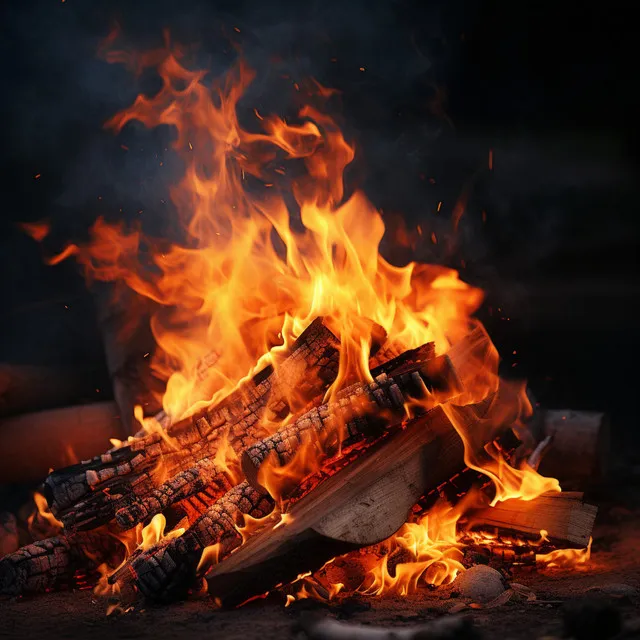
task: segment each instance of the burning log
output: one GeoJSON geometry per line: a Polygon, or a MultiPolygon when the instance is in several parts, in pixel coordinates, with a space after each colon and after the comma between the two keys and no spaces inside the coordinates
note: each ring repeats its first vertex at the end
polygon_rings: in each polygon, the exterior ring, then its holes
{"type": "MultiPolygon", "coordinates": [[[[437,374],[441,375],[449,360],[441,358],[424,362],[417,352],[415,364],[403,362],[393,377],[381,372],[370,384],[357,383],[339,392],[334,400],[320,405],[305,413],[289,426],[245,449],[242,455],[242,468],[249,483],[260,488],[259,471],[267,458],[278,466],[286,466],[303,444],[313,444],[325,452],[336,450],[340,446],[365,437],[375,437],[391,425],[399,423],[406,416],[405,405],[415,400],[425,400],[437,374]]],[[[448,367],[450,379],[449,390],[458,389],[452,369],[448,367]]],[[[393,374],[396,369],[396,361],[387,365],[393,374]]]]}
{"type": "Polygon", "coordinates": [[[208,458],[199,461],[196,465],[177,474],[157,488],[152,489],[146,497],[118,510],[115,515],[116,520],[122,529],[126,530],[132,528],[135,524],[146,521],[152,516],[165,510],[169,507],[196,494],[207,491],[209,496],[214,495],[221,495],[232,488],[232,483],[229,472],[214,461],[208,458]]]}
{"type": "MultiPolygon", "coordinates": [[[[302,571],[314,571],[331,558],[353,549],[381,542],[400,528],[406,520],[408,512],[422,494],[455,474],[463,465],[463,443],[442,409],[438,406],[369,450],[365,454],[330,477],[291,507],[284,525],[273,529],[266,527],[253,536],[238,550],[222,562],[212,567],[206,576],[210,593],[226,606],[234,606],[279,584],[291,581],[302,571]]],[[[479,405],[466,407],[460,417],[468,427],[486,415],[490,408],[490,400],[479,405]]]]}
{"type": "Polygon", "coordinates": [[[118,540],[102,531],[78,533],[70,536],[60,535],[30,544],[0,559],[0,596],[15,596],[27,594],[40,593],[72,584],[74,576],[78,570],[90,570],[105,562],[118,566],[124,556],[124,548],[118,540]]]}
{"type": "Polygon", "coordinates": [[[515,565],[532,567],[536,565],[536,557],[538,553],[553,550],[553,546],[538,548],[532,545],[524,544],[513,545],[500,543],[500,540],[494,540],[489,544],[479,544],[470,539],[463,538],[461,542],[465,543],[463,564],[468,567],[480,564],[484,564],[501,568],[507,568],[515,565]]]}
{"type": "MultiPolygon", "coordinates": [[[[373,383],[354,383],[325,403],[318,399],[337,374],[338,342],[319,319],[300,336],[288,357],[279,366],[261,371],[218,405],[190,419],[168,426],[165,439],[158,433],[149,434],[94,459],[50,475],[45,487],[54,512],[69,530],[91,528],[114,519],[123,530],[171,508],[188,515],[186,532],[138,549],[109,580],[125,589],[134,585],[147,598],[164,602],[183,596],[194,583],[197,565],[207,546],[214,549],[218,559],[225,559],[207,574],[210,590],[225,604],[236,604],[279,583],[291,581],[300,571],[313,570],[332,557],[388,538],[405,522],[407,514],[421,496],[438,489],[464,469],[463,442],[440,405],[400,427],[410,404],[419,415],[430,402],[445,402],[462,391],[449,357],[435,358],[432,344],[406,352],[372,370],[373,383]],[[265,491],[265,479],[287,465],[307,446],[325,459],[353,447],[355,454],[341,466],[336,462],[332,474],[323,466],[319,485],[297,476],[285,494],[293,498],[282,524],[272,529],[265,522],[243,547],[231,555],[243,542],[245,517],[264,519],[274,511],[275,500],[265,491]],[[281,420],[293,411],[295,396],[315,400],[301,415],[273,435],[264,435],[260,427],[263,416],[281,420]],[[242,473],[237,462],[219,459],[218,450],[226,438],[240,458],[247,481],[238,483],[242,473]],[[163,477],[155,470],[161,461],[163,477]]],[[[490,421],[493,396],[481,403],[461,408],[458,427],[465,430],[480,419],[490,421]]],[[[523,516],[526,532],[546,528],[554,539],[576,543],[569,530],[572,511],[563,530],[562,522],[546,519],[534,525],[523,516]]],[[[473,332],[470,350],[463,350],[463,360],[454,354],[468,380],[471,372],[462,364],[491,346],[485,332],[473,332]]],[[[516,413],[494,425],[494,436],[507,431],[516,413]]],[[[68,552],[65,572],[67,576],[78,555],[68,552]]],[[[517,516],[507,522],[512,529],[520,530],[517,516]]],[[[581,525],[589,533],[594,519],[581,525]]],[[[14,566],[23,556],[8,563],[14,566]]],[[[20,582],[31,589],[29,580],[20,582]]]]}
{"type": "Polygon", "coordinates": [[[263,436],[261,422],[262,416],[285,417],[291,410],[289,404],[295,394],[307,401],[316,396],[336,377],[338,365],[337,340],[318,318],[305,330],[294,344],[290,355],[275,369],[269,365],[219,404],[193,417],[170,426],[165,439],[161,433],[152,433],[82,464],[55,472],[45,480],[45,494],[53,512],[69,530],[86,530],[110,521],[118,510],[147,496],[155,486],[154,469],[161,460],[163,473],[172,476],[215,454],[224,437],[238,451],[263,436]]]}
{"type": "Polygon", "coordinates": [[[537,537],[543,529],[549,539],[564,546],[573,545],[584,547],[588,546],[598,507],[583,503],[583,494],[578,492],[559,492],[557,493],[547,493],[531,501],[508,500],[474,514],[470,518],[470,526],[477,528],[495,527],[505,531],[512,531],[537,537]]]}
{"type": "Polygon", "coordinates": [[[126,588],[133,580],[138,590],[148,599],[159,602],[172,601],[184,596],[195,581],[197,565],[206,546],[217,545],[221,557],[228,554],[242,543],[242,535],[238,529],[244,522],[243,514],[258,519],[265,518],[273,511],[274,503],[270,497],[243,482],[230,490],[196,521],[187,531],[177,538],[161,542],[149,549],[137,551],[126,564],[109,578],[109,582],[126,588]]]}
{"type": "Polygon", "coordinates": [[[116,405],[112,402],[102,402],[86,405],[51,410],[7,418],[0,423],[0,483],[19,482],[30,482],[41,479],[52,467],[57,468],[66,466],[76,461],[89,458],[101,450],[113,435],[119,433],[121,426],[116,405]]]}
{"type": "MultiPolygon", "coordinates": [[[[112,579],[116,582],[133,575],[140,589],[148,598],[165,600],[185,591],[191,585],[186,579],[195,575],[195,566],[199,557],[195,552],[202,552],[206,546],[217,545],[218,557],[224,557],[242,543],[243,538],[237,527],[243,523],[243,516],[264,517],[273,510],[274,502],[261,486],[254,488],[250,482],[243,482],[232,489],[198,518],[188,531],[179,538],[165,545],[161,544],[138,555],[112,579]],[[171,563],[159,564],[157,557],[171,556],[171,563]],[[140,581],[149,578],[149,584],[141,586],[140,581]]],[[[391,371],[404,371],[405,394],[410,387],[416,400],[425,394],[426,386],[443,388],[446,382],[436,377],[445,375],[444,366],[449,362],[445,359],[437,359],[425,362],[420,361],[425,353],[428,358],[433,352],[431,347],[410,351],[385,366],[391,371]],[[411,379],[410,361],[415,361],[414,366],[419,382],[411,379]],[[408,384],[410,378],[414,387],[408,384]]],[[[360,391],[368,385],[355,384],[340,394],[335,402],[321,405],[322,424],[336,426],[340,424],[352,425],[345,433],[349,435],[350,444],[372,435],[372,421],[366,421],[361,411],[355,420],[352,412],[348,413],[349,420],[345,422],[346,416],[344,399],[353,397],[355,389],[360,391]]],[[[380,426],[393,424],[400,421],[403,415],[403,403],[407,401],[393,379],[380,372],[370,398],[376,398],[375,414],[380,426]],[[395,407],[395,415],[389,408],[395,407]],[[381,416],[386,415],[386,421],[381,416]]],[[[307,412],[302,418],[292,424],[294,432],[306,429],[307,412]]],[[[264,451],[274,443],[273,436],[261,441],[258,450],[264,451]]],[[[446,371],[449,377],[450,393],[457,389],[453,374],[449,367],[446,371]]],[[[292,431],[290,427],[285,427],[279,434],[292,431]]],[[[457,451],[456,456],[461,457],[461,451],[457,451]]],[[[281,456],[281,461],[290,459],[281,456]]]]}

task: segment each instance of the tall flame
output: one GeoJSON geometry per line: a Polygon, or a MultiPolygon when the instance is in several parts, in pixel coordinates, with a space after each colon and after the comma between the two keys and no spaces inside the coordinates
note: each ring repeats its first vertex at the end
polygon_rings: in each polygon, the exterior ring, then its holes
{"type": "MultiPolygon", "coordinates": [[[[372,321],[386,329],[389,341],[410,349],[433,340],[441,353],[466,332],[468,319],[482,301],[482,292],[462,282],[456,271],[442,267],[410,263],[403,267],[392,266],[378,252],[385,228],[381,215],[361,191],[347,192],[342,175],[356,153],[331,117],[321,111],[329,93],[317,84],[308,99],[317,105],[301,107],[294,125],[276,116],[256,118],[257,134],[241,127],[237,114],[238,102],[254,74],[241,62],[223,79],[207,87],[205,72],[188,70],[179,63],[178,54],[167,50],[157,69],[163,86],[154,97],[139,95],[134,104],[111,119],[106,125],[117,132],[134,119],[149,127],[169,124],[176,133],[173,148],[185,164],[184,176],[170,193],[185,230],[184,242],[169,245],[143,238],[139,230],[97,221],[92,230],[92,241],[85,246],[71,245],[51,262],[74,254],[92,279],[124,281],[129,287],[161,305],[151,322],[159,350],[154,361],[158,374],[167,378],[163,409],[176,420],[224,396],[259,363],[275,359],[280,346],[290,344],[315,316],[323,315],[341,341],[340,372],[333,391],[352,379],[367,379],[372,321]],[[198,383],[198,363],[213,348],[221,350],[218,361],[210,370],[206,397],[198,383]],[[151,261],[143,259],[142,249],[151,244],[151,261]]],[[[147,64],[155,56],[142,56],[136,64],[147,64]]]]}

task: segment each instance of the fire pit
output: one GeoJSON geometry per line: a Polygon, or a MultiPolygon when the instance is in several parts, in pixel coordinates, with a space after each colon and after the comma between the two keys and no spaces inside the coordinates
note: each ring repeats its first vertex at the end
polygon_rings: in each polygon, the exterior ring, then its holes
{"type": "MultiPolygon", "coordinates": [[[[96,220],[90,242],[70,244],[47,262],[76,259],[90,282],[103,285],[99,304],[116,400],[124,425],[103,452],[69,466],[56,466],[45,478],[30,525],[42,538],[15,550],[6,522],[0,571],[0,594],[12,598],[68,589],[91,590],[108,611],[138,615],[149,603],[204,602],[212,609],[242,609],[263,598],[289,609],[308,601],[335,608],[403,597],[409,602],[427,588],[440,599],[462,596],[449,612],[492,609],[510,602],[555,604],[511,579],[518,570],[569,572],[588,565],[598,507],[583,498],[588,482],[605,474],[608,449],[608,419],[600,413],[538,407],[524,383],[499,376],[499,354],[475,314],[484,296],[450,268],[413,262],[403,266],[391,265],[378,251],[386,229],[383,218],[361,190],[346,190],[344,174],[357,155],[331,114],[334,92],[311,80],[299,89],[304,104],[289,118],[247,110],[240,102],[254,75],[243,62],[213,83],[204,71],[191,69],[175,47],[143,54],[115,49],[115,34],[105,56],[137,73],[156,67],[163,84],[153,97],[142,95],[106,124],[117,134],[131,122],[172,128],[174,150],[184,165],[184,177],[171,193],[184,233],[180,243],[147,237],[140,229],[96,220]],[[155,348],[141,355],[131,328],[142,302],[149,313],[155,348]]],[[[300,627],[310,638],[387,637],[384,633],[306,617],[300,627]]],[[[475,629],[463,616],[396,633],[398,637],[474,637],[475,629]]],[[[50,233],[47,225],[28,225],[25,230],[40,242],[50,233]]]]}

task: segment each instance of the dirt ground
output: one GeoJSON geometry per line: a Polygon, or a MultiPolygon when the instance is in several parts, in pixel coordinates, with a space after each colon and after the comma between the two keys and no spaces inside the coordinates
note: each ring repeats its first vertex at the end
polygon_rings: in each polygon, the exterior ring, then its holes
{"type": "MultiPolygon", "coordinates": [[[[156,640],[214,638],[223,637],[227,640],[305,637],[295,628],[302,613],[311,610],[328,616],[359,623],[397,627],[424,622],[450,613],[452,608],[460,609],[461,600],[452,588],[424,589],[409,597],[359,598],[328,604],[307,600],[298,601],[286,609],[280,599],[255,601],[242,608],[228,611],[216,610],[205,597],[165,607],[142,606],[126,614],[106,616],[106,602],[93,596],[90,591],[55,593],[0,603],[0,638],[37,638],[102,639],[151,637],[156,640]]],[[[589,566],[578,570],[549,570],[543,573],[530,569],[521,569],[513,573],[511,581],[526,585],[535,593],[535,601],[514,597],[503,605],[488,609],[464,609],[462,615],[470,615],[485,639],[521,640],[563,637],[563,613],[568,603],[584,597],[597,598],[619,612],[626,626],[625,638],[640,638],[640,521],[640,472],[611,479],[611,484],[598,490],[589,500],[601,505],[594,535],[592,560],[589,566]],[[618,486],[616,503],[605,504],[614,486],[618,486]]],[[[594,633],[593,640],[607,637],[594,633]]]]}

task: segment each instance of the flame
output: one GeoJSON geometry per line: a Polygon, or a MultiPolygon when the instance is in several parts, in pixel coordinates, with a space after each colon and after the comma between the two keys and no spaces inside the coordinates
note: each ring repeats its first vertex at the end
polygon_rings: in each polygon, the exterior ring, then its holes
{"type": "Polygon", "coordinates": [[[165,534],[166,523],[166,519],[164,515],[160,513],[155,515],[149,523],[142,530],[141,534],[142,540],[138,547],[143,550],[147,550],[164,540],[168,540],[176,538],[180,536],[184,533],[185,529],[181,527],[173,529],[165,534]]]}
{"type": "Polygon", "coordinates": [[[19,226],[31,237],[35,240],[39,242],[43,240],[49,235],[50,229],[50,224],[46,221],[42,221],[38,222],[28,223],[23,223],[19,226]]]}
{"type": "Polygon", "coordinates": [[[563,568],[563,569],[580,567],[588,564],[591,557],[591,548],[593,540],[591,537],[587,547],[583,549],[557,549],[545,554],[536,554],[536,564],[541,567],[549,569],[558,568],[563,568]]]}
{"type": "MultiPolygon", "coordinates": [[[[335,121],[321,110],[331,94],[310,83],[312,104],[300,108],[296,124],[272,115],[255,119],[256,132],[241,127],[236,111],[240,98],[254,75],[242,62],[209,88],[203,71],[192,71],[181,65],[179,52],[167,50],[157,69],[163,86],[154,97],[139,95],[133,105],[113,117],[106,125],[117,132],[134,119],[149,127],[169,124],[175,131],[174,149],[185,163],[185,174],[171,193],[176,212],[184,224],[184,241],[170,245],[142,236],[140,230],[98,220],[93,227],[91,243],[70,245],[50,260],[52,264],[72,255],[84,266],[89,279],[119,280],[162,307],[151,321],[158,348],[152,362],[158,375],[167,379],[163,410],[176,420],[224,397],[261,364],[277,364],[277,352],[288,346],[315,317],[322,314],[341,341],[340,370],[332,394],[348,381],[371,379],[367,365],[373,322],[385,328],[389,341],[410,349],[434,340],[440,352],[466,333],[468,319],[482,301],[482,292],[461,281],[454,269],[410,263],[401,268],[388,263],[378,252],[385,228],[381,215],[361,191],[347,191],[342,174],[354,158],[355,150],[344,138],[335,121]],[[213,345],[224,347],[216,363],[209,370],[206,397],[198,383],[199,363],[213,345]],[[150,247],[151,261],[142,258],[144,248],[150,247]],[[275,171],[284,165],[285,176],[275,171]]],[[[156,64],[158,56],[140,57],[135,64],[127,57],[129,66],[156,64]]],[[[113,54],[112,59],[123,60],[123,55],[113,54]]]]}
{"type": "Polygon", "coordinates": [[[199,575],[205,575],[210,567],[218,563],[221,547],[221,543],[216,543],[216,544],[205,547],[197,567],[196,573],[199,575]]]}
{"type": "Polygon", "coordinates": [[[33,535],[35,539],[40,539],[41,535],[51,536],[56,534],[63,529],[63,523],[57,520],[50,510],[46,499],[40,492],[34,492],[33,497],[35,505],[35,509],[27,519],[28,530],[33,535]]]}
{"type": "Polygon", "coordinates": [[[386,553],[378,564],[371,569],[359,589],[363,593],[377,596],[390,592],[405,596],[414,592],[418,587],[420,581],[433,585],[447,584],[454,580],[458,573],[464,570],[462,544],[458,543],[457,530],[457,523],[465,509],[464,501],[453,507],[445,502],[441,501],[415,523],[405,523],[398,533],[386,542],[386,553]],[[394,575],[389,571],[388,560],[393,551],[400,551],[407,560],[396,565],[394,575]]]}
{"type": "MultiPolygon", "coordinates": [[[[304,87],[308,101],[291,120],[257,113],[247,116],[238,106],[254,74],[241,60],[223,78],[211,80],[203,70],[191,70],[183,62],[184,52],[166,43],[165,48],[145,54],[112,50],[106,58],[124,64],[139,76],[148,67],[156,67],[162,85],[156,96],[139,95],[133,104],[110,119],[105,126],[117,133],[134,120],[149,128],[168,126],[173,132],[172,148],[184,164],[184,175],[171,190],[172,206],[182,226],[182,235],[172,243],[144,236],[139,227],[97,219],[89,242],[72,244],[48,260],[52,265],[72,256],[82,265],[89,280],[119,281],[156,305],[150,324],[158,347],[151,359],[155,374],[167,383],[162,400],[164,413],[175,421],[219,401],[267,363],[277,369],[280,357],[315,317],[321,316],[340,341],[339,375],[326,393],[327,400],[353,381],[371,382],[369,362],[375,327],[383,327],[389,344],[406,351],[434,341],[437,354],[445,353],[480,324],[471,318],[483,301],[482,291],[463,282],[455,269],[412,262],[396,267],[379,253],[385,230],[383,216],[362,192],[345,183],[344,175],[357,151],[344,137],[336,120],[327,114],[333,92],[313,81],[304,87]]],[[[560,489],[557,480],[541,477],[531,466],[512,467],[492,442],[502,427],[522,424],[532,411],[523,384],[508,384],[497,377],[499,354],[491,343],[470,351],[458,371],[465,393],[442,407],[465,443],[465,464],[489,477],[496,488],[492,503],[513,498],[530,500],[547,491],[560,489]],[[489,418],[467,428],[463,422],[461,407],[495,396],[489,418]]],[[[398,564],[392,576],[386,555],[360,588],[365,594],[410,593],[421,580],[433,584],[449,583],[463,569],[456,527],[468,503],[464,500],[454,507],[442,501],[416,522],[407,523],[387,544],[389,550],[399,549],[412,560],[398,564]]],[[[281,475],[298,478],[321,465],[324,454],[309,446],[281,475]]],[[[182,529],[163,534],[167,522],[158,514],[140,533],[143,550],[166,538],[181,535],[182,529]]],[[[146,431],[158,431],[168,438],[161,424],[137,407],[134,415],[146,431]]],[[[262,480],[281,504],[283,491],[276,476],[262,480]]],[[[199,570],[218,560],[218,545],[203,554],[199,570]]],[[[291,416],[309,402],[291,390],[291,416]]],[[[255,524],[246,519],[240,531],[245,538],[255,524]]],[[[453,218],[456,226],[465,206],[461,200],[453,218]]],[[[277,420],[266,425],[274,430],[284,423],[277,420]]],[[[418,237],[433,235],[421,226],[418,237]]],[[[109,39],[110,48],[118,36],[115,32],[109,39]]]]}
{"type": "Polygon", "coordinates": [[[287,607],[297,600],[307,599],[311,598],[322,601],[327,602],[334,600],[340,594],[344,588],[344,584],[339,582],[326,585],[320,581],[309,572],[297,575],[299,576],[291,583],[293,586],[302,583],[296,587],[295,593],[291,594],[286,594],[286,600],[285,607],[287,607]]]}

